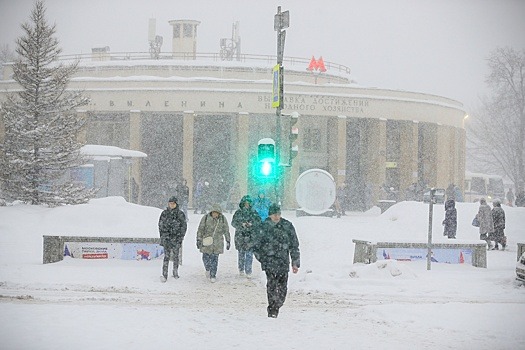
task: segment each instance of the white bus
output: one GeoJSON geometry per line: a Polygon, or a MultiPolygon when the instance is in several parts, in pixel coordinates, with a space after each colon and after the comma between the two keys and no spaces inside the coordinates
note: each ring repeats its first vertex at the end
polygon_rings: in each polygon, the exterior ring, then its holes
{"type": "Polygon", "coordinates": [[[498,175],[491,175],[479,173],[475,173],[466,171],[465,174],[464,199],[465,202],[473,202],[477,201],[481,198],[485,198],[489,202],[497,198],[504,202],[505,194],[504,186],[502,177],[498,175]]]}

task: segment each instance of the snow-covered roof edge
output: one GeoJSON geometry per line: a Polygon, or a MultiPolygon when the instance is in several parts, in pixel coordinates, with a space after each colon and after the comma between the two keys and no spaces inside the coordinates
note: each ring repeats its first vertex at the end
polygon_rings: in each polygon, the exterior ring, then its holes
{"type": "Polygon", "coordinates": [[[93,157],[100,156],[117,157],[136,158],[142,158],[147,157],[147,154],[139,151],[124,149],[115,146],[97,145],[85,145],[80,150],[81,154],[88,156],[95,156],[93,157]]]}

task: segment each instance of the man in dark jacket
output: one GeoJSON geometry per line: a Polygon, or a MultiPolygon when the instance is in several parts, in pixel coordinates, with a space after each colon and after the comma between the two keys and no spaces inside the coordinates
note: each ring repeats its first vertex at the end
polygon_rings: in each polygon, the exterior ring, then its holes
{"type": "Polygon", "coordinates": [[[232,220],[232,226],[236,229],[234,241],[236,250],[238,250],[238,266],[240,275],[245,275],[250,276],[252,273],[253,251],[253,241],[257,230],[261,223],[261,219],[258,213],[252,207],[252,200],[250,196],[246,195],[241,200],[239,204],[239,209],[234,214],[232,220]]]}
{"type": "Polygon", "coordinates": [[[171,197],[168,203],[168,207],[161,214],[158,222],[161,244],[164,248],[164,258],[162,271],[161,282],[166,282],[168,275],[168,270],[170,258],[173,257],[173,274],[174,278],[179,278],[178,272],[179,258],[179,252],[181,248],[184,237],[186,233],[187,227],[186,219],[184,213],[178,208],[178,201],[176,197],[171,197]]]}
{"type": "Polygon", "coordinates": [[[288,220],[281,218],[281,214],[280,207],[276,204],[272,204],[269,209],[268,213],[269,217],[262,223],[256,241],[254,249],[255,256],[260,263],[262,268],[265,272],[267,277],[268,317],[277,318],[279,309],[284,303],[287,293],[288,273],[290,269],[290,257],[291,259],[292,273],[297,273],[300,266],[300,259],[299,242],[293,224],[288,220]]]}

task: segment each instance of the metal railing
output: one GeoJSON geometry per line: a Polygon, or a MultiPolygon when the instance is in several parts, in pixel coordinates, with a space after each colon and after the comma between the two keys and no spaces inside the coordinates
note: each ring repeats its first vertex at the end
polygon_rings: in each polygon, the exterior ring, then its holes
{"type": "MultiPolygon", "coordinates": [[[[219,53],[160,53],[158,58],[152,58],[150,52],[118,52],[112,53],[108,52],[106,53],[93,53],[77,54],[61,55],[59,60],[64,61],[74,60],[83,61],[107,61],[111,62],[122,61],[145,60],[168,61],[166,60],[177,61],[198,61],[227,62],[239,62],[248,63],[253,62],[255,63],[276,64],[277,56],[273,55],[240,54],[237,59],[235,56],[232,61],[226,61],[222,60],[219,53]]],[[[309,67],[310,59],[295,57],[283,57],[283,66],[300,66],[309,67]]],[[[350,68],[344,65],[328,61],[324,61],[325,67],[330,71],[349,75],[351,71],[350,68]]]]}

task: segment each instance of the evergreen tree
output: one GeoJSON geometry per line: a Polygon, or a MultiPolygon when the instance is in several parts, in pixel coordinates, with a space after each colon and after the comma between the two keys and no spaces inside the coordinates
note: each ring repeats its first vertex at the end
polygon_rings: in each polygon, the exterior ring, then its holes
{"type": "Polygon", "coordinates": [[[20,91],[10,93],[1,111],[5,129],[5,139],[1,149],[0,172],[4,194],[13,199],[32,204],[42,204],[53,205],[86,203],[94,192],[71,182],[69,175],[70,169],[83,165],[85,161],[79,151],[82,145],[76,138],[86,121],[77,115],[76,108],[88,104],[88,99],[83,97],[81,91],[68,91],[67,86],[72,75],[76,70],[77,64],[67,65],[58,61],[61,50],[55,37],[55,25],[49,26],[45,18],[45,7],[43,1],[37,1],[31,13],[30,22],[21,25],[24,33],[16,42],[16,52],[18,56],[15,62],[13,79],[20,85],[20,91]]]}

